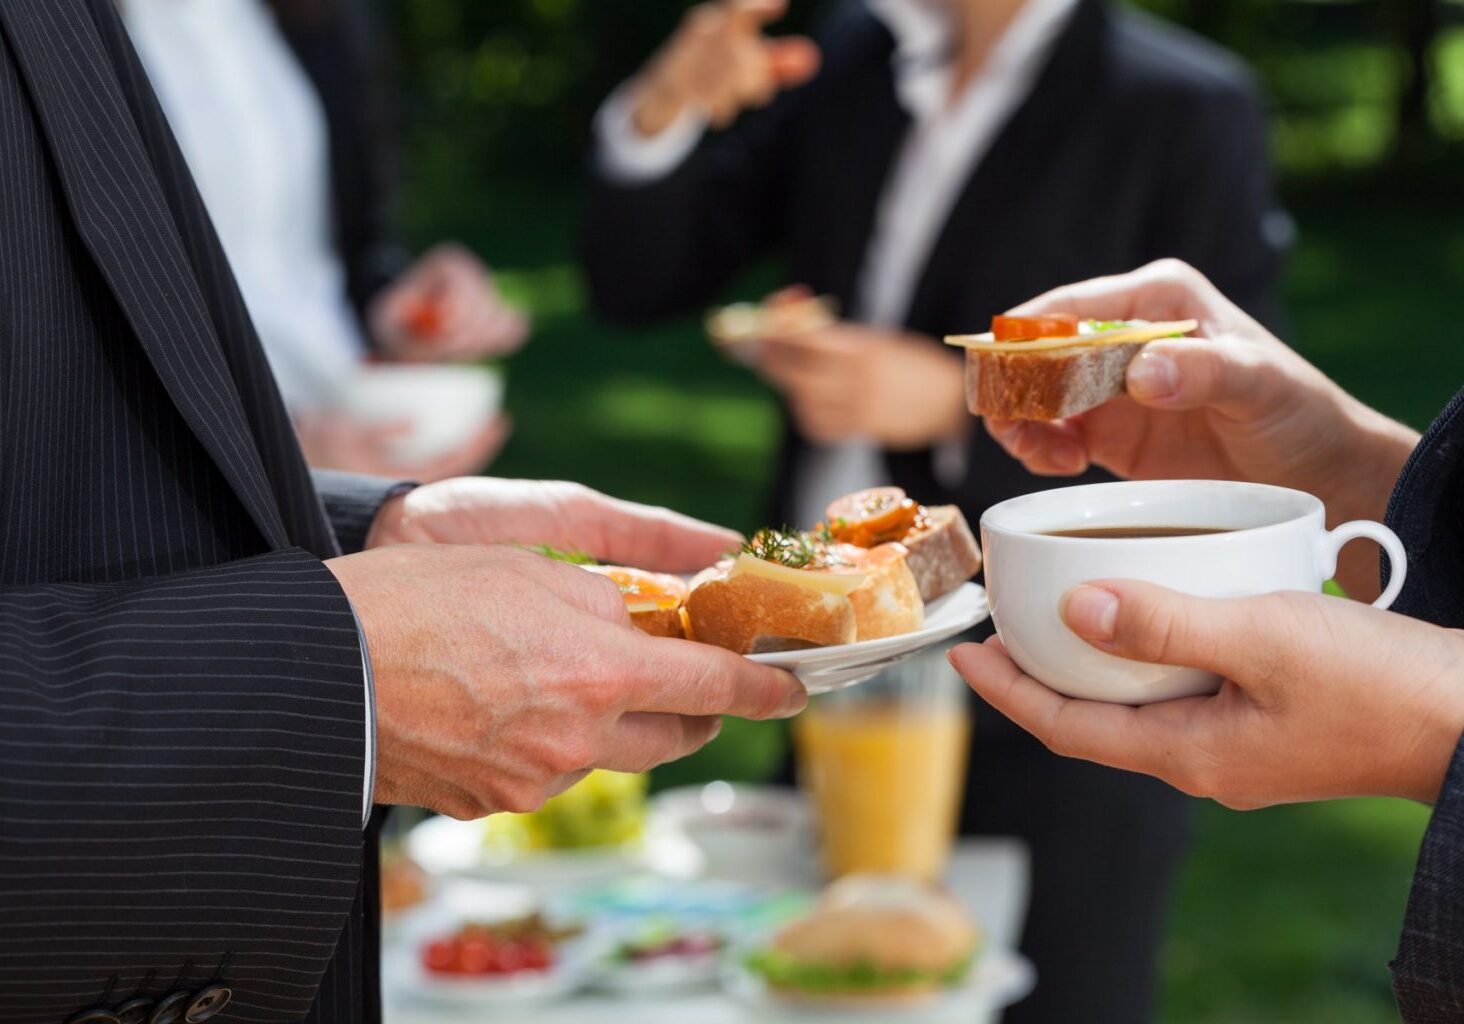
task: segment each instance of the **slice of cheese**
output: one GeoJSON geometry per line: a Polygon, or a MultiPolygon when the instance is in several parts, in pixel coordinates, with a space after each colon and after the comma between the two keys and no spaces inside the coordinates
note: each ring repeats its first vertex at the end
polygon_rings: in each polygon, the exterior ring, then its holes
{"type": "Polygon", "coordinates": [[[1199,328],[1195,319],[1169,322],[1135,322],[1128,326],[1082,335],[1021,341],[996,342],[991,333],[972,335],[952,335],[945,338],[946,345],[994,353],[1033,352],[1060,349],[1076,349],[1109,345],[1145,343],[1167,337],[1186,334],[1199,328]]]}
{"type": "Polygon", "coordinates": [[[834,572],[797,569],[763,560],[744,552],[738,556],[731,571],[733,575],[748,574],[824,592],[840,595],[847,595],[864,583],[867,578],[864,574],[853,572],[834,572]]]}

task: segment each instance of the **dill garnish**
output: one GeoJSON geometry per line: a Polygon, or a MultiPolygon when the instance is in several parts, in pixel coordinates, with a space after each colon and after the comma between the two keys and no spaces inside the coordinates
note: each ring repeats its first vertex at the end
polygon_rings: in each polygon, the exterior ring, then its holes
{"type": "Polygon", "coordinates": [[[757,531],[742,547],[741,551],[761,560],[797,569],[809,568],[821,562],[824,555],[822,541],[814,536],[788,527],[780,529],[764,528],[757,531]]]}
{"type": "Polygon", "coordinates": [[[596,565],[600,564],[596,559],[581,551],[565,550],[559,549],[547,544],[525,544],[518,547],[558,561],[578,565],[596,565]]]}

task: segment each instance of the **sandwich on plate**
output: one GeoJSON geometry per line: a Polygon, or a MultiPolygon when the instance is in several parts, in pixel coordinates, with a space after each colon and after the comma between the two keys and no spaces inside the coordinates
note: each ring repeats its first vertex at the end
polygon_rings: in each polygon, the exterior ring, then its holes
{"type": "Polygon", "coordinates": [[[966,388],[968,409],[975,415],[1006,419],[1057,420],[1086,411],[1124,393],[1127,366],[1146,344],[1162,338],[1182,336],[1196,329],[1197,321],[1152,322],[1141,320],[1088,321],[1067,313],[1031,317],[995,316],[991,333],[948,336],[946,343],[966,349],[966,388]]]}
{"type": "Polygon", "coordinates": [[[828,886],[808,915],[781,928],[767,946],[750,954],[745,964],[779,998],[823,1008],[884,1008],[925,1002],[966,981],[980,946],[979,931],[961,905],[942,889],[921,881],[897,876],[849,875],[828,886]]]}

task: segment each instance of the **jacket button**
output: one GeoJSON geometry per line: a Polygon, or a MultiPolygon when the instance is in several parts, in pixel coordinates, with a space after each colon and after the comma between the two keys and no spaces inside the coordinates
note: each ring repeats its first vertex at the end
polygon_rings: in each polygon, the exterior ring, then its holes
{"type": "Polygon", "coordinates": [[[149,1018],[154,1006],[153,1000],[145,997],[136,997],[125,1002],[116,1007],[113,1012],[119,1024],[148,1024],[149,1018]]]}
{"type": "Polygon", "coordinates": [[[184,1017],[186,1024],[200,1024],[211,1019],[223,1010],[231,999],[231,990],[223,984],[211,984],[200,989],[188,1007],[184,1017]]]}
{"type": "Polygon", "coordinates": [[[119,1024],[118,1017],[108,1008],[94,1008],[79,1012],[68,1019],[67,1024],[119,1024]]]}
{"type": "Polygon", "coordinates": [[[177,990],[159,999],[149,1019],[147,1024],[183,1024],[185,1010],[193,998],[194,993],[186,990],[177,990]]]}

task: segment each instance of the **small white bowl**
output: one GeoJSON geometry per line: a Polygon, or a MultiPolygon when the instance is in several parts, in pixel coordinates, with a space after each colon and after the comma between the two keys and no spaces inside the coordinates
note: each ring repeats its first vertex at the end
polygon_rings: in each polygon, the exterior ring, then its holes
{"type": "Polygon", "coordinates": [[[392,455],[407,465],[442,457],[469,440],[496,418],[502,407],[504,381],[500,372],[488,366],[465,365],[366,364],[339,383],[334,396],[335,407],[347,415],[364,423],[382,424],[400,421],[410,425],[407,433],[392,442],[392,455]]]}
{"type": "Polygon", "coordinates": [[[718,781],[699,786],[680,787],[666,791],[653,798],[652,814],[683,834],[702,855],[702,873],[707,877],[752,883],[776,883],[804,877],[816,859],[809,808],[802,794],[791,788],[737,784],[718,781]]]}

